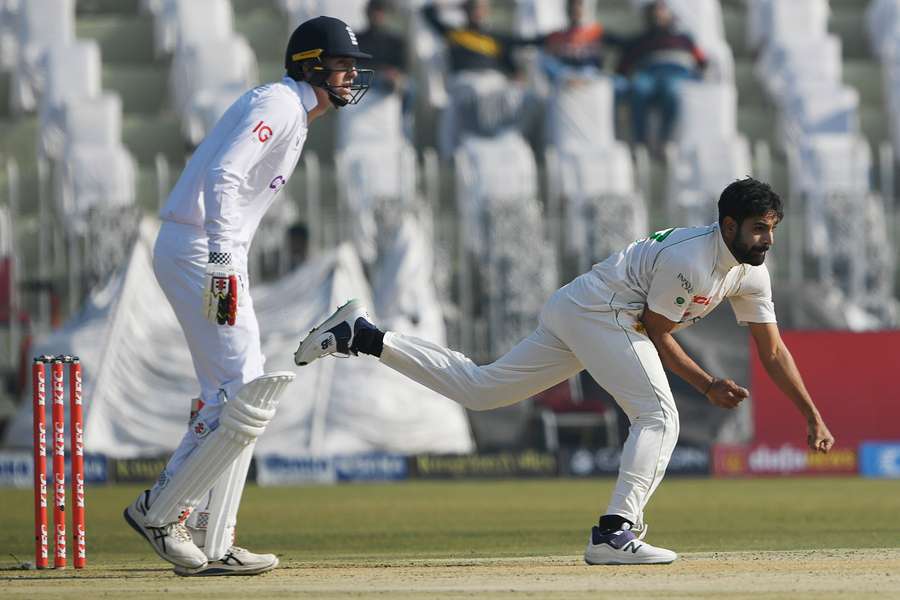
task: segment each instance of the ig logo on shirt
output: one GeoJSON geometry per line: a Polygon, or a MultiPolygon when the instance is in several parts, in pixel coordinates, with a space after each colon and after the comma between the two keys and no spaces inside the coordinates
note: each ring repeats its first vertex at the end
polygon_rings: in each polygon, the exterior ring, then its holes
{"type": "Polygon", "coordinates": [[[258,138],[260,142],[264,143],[271,137],[273,133],[271,128],[262,121],[260,121],[255,127],[252,131],[257,134],[257,138],[258,138]]]}

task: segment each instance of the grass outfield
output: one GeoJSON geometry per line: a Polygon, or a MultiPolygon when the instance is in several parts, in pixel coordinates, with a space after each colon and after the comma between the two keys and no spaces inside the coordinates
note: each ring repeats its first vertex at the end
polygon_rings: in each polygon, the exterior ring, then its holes
{"type": "Polygon", "coordinates": [[[17,561],[33,561],[31,490],[0,490],[0,561],[3,597],[77,597],[89,592],[111,594],[127,585],[129,597],[161,593],[187,598],[193,585],[220,590],[222,596],[275,596],[287,593],[309,597],[504,597],[513,591],[537,597],[596,597],[614,575],[633,598],[635,580],[647,584],[647,597],[705,597],[708,577],[693,580],[689,574],[705,563],[710,574],[722,567],[725,587],[709,589],[710,597],[736,597],[772,586],[770,598],[799,598],[807,587],[811,598],[851,593],[855,597],[900,595],[900,484],[854,478],[741,480],[673,479],[665,480],[647,511],[649,542],[677,550],[683,558],[670,567],[587,567],[579,562],[589,527],[604,508],[613,486],[612,479],[460,482],[419,482],[291,488],[247,488],[240,516],[239,543],[254,550],[278,553],[284,568],[258,578],[176,578],[122,520],[121,509],[139,493],[139,487],[113,486],[88,489],[88,570],[40,573],[16,569],[17,561]],[[750,581],[725,585],[749,561],[734,553],[751,553],[758,566],[773,564],[758,574],[762,588],[750,581]],[[826,589],[819,589],[830,573],[833,582],[826,589]],[[512,578],[497,591],[492,585],[512,578]],[[776,575],[785,569],[783,587],[776,575]],[[544,591],[539,582],[555,582],[544,591]]]}

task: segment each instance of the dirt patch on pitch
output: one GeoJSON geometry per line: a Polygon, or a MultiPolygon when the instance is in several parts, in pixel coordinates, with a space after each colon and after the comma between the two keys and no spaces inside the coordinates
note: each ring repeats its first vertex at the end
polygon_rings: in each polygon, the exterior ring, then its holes
{"type": "Polygon", "coordinates": [[[577,556],[455,560],[397,560],[359,563],[330,561],[319,563],[285,561],[281,569],[256,578],[177,578],[169,570],[122,567],[90,570],[84,573],[0,573],[4,597],[115,597],[125,593],[130,598],[152,597],[164,592],[168,598],[193,598],[200,594],[220,598],[251,598],[284,597],[307,598],[436,598],[445,600],[463,598],[493,599],[515,597],[542,598],[629,598],[776,598],[780,599],[831,598],[877,598],[900,597],[900,548],[885,549],[767,552],[687,553],[671,566],[588,567],[577,556]]]}

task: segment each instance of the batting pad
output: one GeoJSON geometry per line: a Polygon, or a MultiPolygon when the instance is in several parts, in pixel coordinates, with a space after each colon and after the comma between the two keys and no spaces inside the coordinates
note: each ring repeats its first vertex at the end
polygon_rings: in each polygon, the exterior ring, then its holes
{"type": "Polygon", "coordinates": [[[213,485],[233,464],[248,446],[252,446],[275,414],[280,396],[286,387],[295,377],[294,373],[281,371],[265,374],[242,387],[234,398],[227,401],[220,414],[218,427],[208,435],[186,459],[179,471],[170,479],[154,500],[146,515],[144,524],[148,526],[161,527],[179,520],[186,509],[198,505],[213,485]]]}
{"type": "Polygon", "coordinates": [[[246,446],[239,456],[215,483],[210,493],[209,503],[206,510],[208,517],[202,549],[210,561],[222,559],[233,542],[237,514],[255,445],[255,441],[246,446]]]}

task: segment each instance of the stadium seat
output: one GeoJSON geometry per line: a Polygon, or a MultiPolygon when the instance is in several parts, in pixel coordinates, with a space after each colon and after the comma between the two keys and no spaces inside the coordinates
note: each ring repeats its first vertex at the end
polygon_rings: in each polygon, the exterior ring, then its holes
{"type": "Polygon", "coordinates": [[[884,47],[900,35],[900,0],[872,0],[869,4],[865,15],[866,27],[869,38],[870,47],[874,55],[880,58],[884,58],[884,47]]]}
{"type": "Polygon", "coordinates": [[[725,33],[721,5],[719,0],[666,0],[682,27],[686,30],[701,44],[713,40],[725,41],[725,33]]]}
{"type": "Polygon", "coordinates": [[[610,79],[599,78],[577,86],[564,88],[550,98],[546,114],[548,147],[546,161],[548,184],[548,218],[553,229],[553,240],[557,251],[572,256],[581,272],[594,262],[643,234],[648,226],[644,200],[636,192],[633,163],[627,146],[614,139],[613,89],[610,79]]]}
{"type": "Polygon", "coordinates": [[[136,170],[133,158],[121,144],[107,145],[82,143],[69,145],[66,150],[64,156],[59,205],[63,217],[62,221],[70,233],[79,234],[87,234],[91,211],[120,210],[135,203],[136,170]]]}
{"type": "Polygon", "coordinates": [[[789,153],[789,160],[794,192],[819,196],[830,193],[838,193],[856,195],[868,193],[870,189],[870,171],[872,167],[871,151],[866,141],[857,135],[839,134],[822,134],[809,136],[793,152],[789,153]]]}
{"type": "Polygon", "coordinates": [[[548,190],[548,204],[562,207],[562,215],[550,214],[549,219],[561,219],[562,231],[556,234],[563,241],[557,249],[573,257],[578,273],[588,270],[591,265],[646,234],[648,227],[648,217],[644,200],[635,188],[634,170],[629,149],[623,143],[616,143],[603,147],[594,147],[575,154],[561,152],[557,155],[549,152],[547,162],[548,178],[559,183],[548,190]],[[553,198],[558,193],[559,199],[553,198]]]}
{"type": "Polygon", "coordinates": [[[95,40],[81,40],[68,45],[55,46],[47,52],[47,69],[45,90],[40,103],[40,137],[39,152],[51,158],[59,158],[63,148],[63,120],[67,103],[75,100],[95,98],[100,95],[102,66],[99,46],[95,40]]]}
{"type": "Polygon", "coordinates": [[[707,225],[716,219],[716,202],[721,192],[729,183],[752,174],[752,165],[749,144],[742,136],[733,135],[721,138],[709,137],[702,143],[687,145],[677,145],[672,147],[669,161],[667,211],[669,222],[689,226],[707,225]]]}
{"type": "Polygon", "coordinates": [[[97,97],[84,97],[71,100],[66,104],[64,116],[64,132],[69,144],[90,144],[108,146],[113,146],[121,141],[122,133],[122,104],[121,99],[117,94],[109,93],[104,93],[97,97]]]}
{"type": "Polygon", "coordinates": [[[748,27],[747,35],[749,48],[757,49],[773,43],[781,43],[800,38],[819,38],[827,33],[829,10],[828,0],[791,0],[787,2],[780,0],[748,0],[747,5],[748,17],[747,21],[748,27]]]}
{"type": "Polygon", "coordinates": [[[47,53],[49,49],[67,45],[74,40],[75,0],[29,0],[21,4],[17,32],[18,57],[11,90],[11,105],[16,112],[29,112],[35,110],[46,85],[47,53]]]}
{"type": "Polygon", "coordinates": [[[17,61],[18,53],[18,49],[17,26],[22,3],[21,0],[0,0],[0,71],[6,72],[14,69],[17,61]]]}
{"type": "Polygon", "coordinates": [[[710,139],[721,139],[737,135],[737,89],[732,85],[723,83],[685,82],[681,89],[681,107],[675,137],[678,143],[684,145],[694,145],[706,143],[710,139]]]}
{"type": "Polygon", "coordinates": [[[258,67],[255,55],[244,37],[232,35],[221,38],[214,38],[201,43],[177,47],[170,74],[173,105],[181,116],[183,135],[188,142],[195,145],[199,143],[232,102],[247,90],[258,83],[258,67]]]}
{"type": "Polygon", "coordinates": [[[798,80],[813,80],[838,84],[842,79],[842,60],[840,39],[832,35],[827,35],[820,37],[800,37],[772,43],[762,51],[756,65],[757,78],[762,81],[770,95],[777,103],[798,80]]]}
{"type": "Polygon", "coordinates": [[[352,240],[362,261],[367,264],[374,264],[378,258],[381,232],[397,228],[405,214],[415,211],[417,169],[415,150],[405,142],[376,144],[372,140],[347,146],[336,156],[336,170],[339,194],[339,222],[350,229],[341,232],[340,238],[352,240]]]}
{"type": "Polygon", "coordinates": [[[547,141],[560,150],[609,145],[615,141],[614,123],[613,85],[610,79],[604,77],[591,80],[582,85],[562,88],[550,97],[547,108],[547,141]]]}
{"type": "Polygon", "coordinates": [[[518,126],[527,100],[525,89],[513,83],[502,72],[486,71],[462,71],[449,78],[447,85],[450,101],[440,117],[438,135],[438,146],[442,156],[450,158],[462,139],[467,134],[490,137],[518,126]]]}
{"type": "Polygon", "coordinates": [[[551,33],[566,28],[568,24],[564,0],[516,0],[513,26],[517,35],[528,38],[551,33]]]}
{"type": "Polygon", "coordinates": [[[154,42],[155,50],[158,55],[172,54],[179,46],[203,43],[209,40],[226,37],[233,32],[234,15],[230,0],[156,0],[145,3],[145,7],[154,17],[154,42]]]}
{"type": "Polygon", "coordinates": [[[538,196],[536,164],[529,146],[518,133],[507,131],[491,137],[464,135],[456,153],[457,197],[464,271],[460,274],[463,333],[461,347],[493,356],[507,350],[533,329],[535,316],[557,283],[555,256],[551,246],[545,242],[545,228],[538,196]],[[469,256],[473,259],[481,284],[476,289],[468,270],[469,256]],[[475,306],[480,309],[479,318],[475,318],[475,306]]]}
{"type": "Polygon", "coordinates": [[[782,100],[782,109],[780,114],[782,142],[794,138],[822,134],[857,134],[860,130],[859,110],[860,106],[859,92],[847,86],[812,80],[802,80],[796,82],[789,90],[789,95],[782,100]]]}
{"type": "Polygon", "coordinates": [[[361,103],[336,112],[336,146],[337,150],[360,144],[383,144],[389,147],[397,146],[404,141],[402,103],[400,95],[396,93],[386,93],[370,89],[361,103]]]}
{"type": "Polygon", "coordinates": [[[367,21],[365,10],[368,0],[276,0],[279,6],[289,18],[291,23],[297,25],[311,18],[321,15],[328,15],[341,19],[357,32],[367,27],[367,21]]]}

